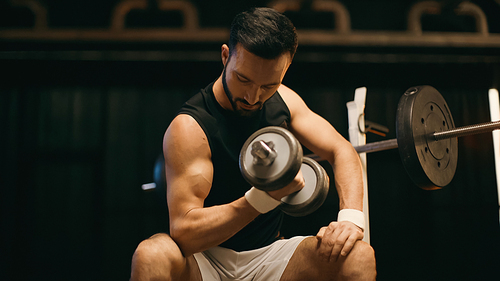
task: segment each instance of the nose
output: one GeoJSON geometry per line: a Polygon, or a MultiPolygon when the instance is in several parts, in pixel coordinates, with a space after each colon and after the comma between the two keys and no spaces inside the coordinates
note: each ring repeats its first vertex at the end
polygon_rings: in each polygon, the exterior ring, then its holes
{"type": "Polygon", "coordinates": [[[256,86],[253,87],[247,91],[244,97],[245,101],[249,104],[251,105],[255,105],[260,99],[260,96],[262,91],[260,87],[256,86]]]}

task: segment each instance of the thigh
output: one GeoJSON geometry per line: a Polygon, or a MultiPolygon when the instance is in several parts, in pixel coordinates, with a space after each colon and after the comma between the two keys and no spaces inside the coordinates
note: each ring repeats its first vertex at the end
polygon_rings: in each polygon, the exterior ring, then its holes
{"type": "Polygon", "coordinates": [[[316,237],[307,237],[297,248],[286,268],[280,280],[283,281],[291,281],[296,280],[304,281],[343,280],[351,278],[355,280],[375,280],[376,274],[376,267],[374,251],[370,245],[362,241],[357,241],[350,253],[345,257],[340,257],[336,260],[325,261],[319,258],[317,251],[318,246],[316,237]]]}
{"type": "Polygon", "coordinates": [[[203,281],[202,273],[197,261],[194,256],[189,256],[191,257],[186,258],[186,269],[185,271],[178,280],[181,281],[189,280],[192,281],[203,281]]]}
{"type": "Polygon", "coordinates": [[[237,252],[233,250],[221,247],[215,247],[194,255],[200,269],[203,280],[217,281],[220,280],[238,280],[242,281],[259,280],[265,281],[269,280],[278,281],[297,247],[306,237],[299,236],[288,239],[279,240],[265,247],[247,251],[237,252]]]}
{"type": "MultiPolygon", "coordinates": [[[[199,270],[197,275],[199,279],[194,279],[196,280],[213,281],[220,281],[221,279],[220,275],[216,269],[214,267],[206,256],[202,253],[195,253],[191,258],[195,259],[196,266],[199,270]]],[[[193,274],[191,274],[192,277],[196,276],[193,274]]]]}
{"type": "Polygon", "coordinates": [[[305,281],[310,280],[326,280],[322,278],[325,273],[322,271],[326,270],[331,271],[332,269],[327,268],[332,265],[318,258],[316,253],[317,243],[317,239],[314,237],[308,237],[302,241],[297,248],[284,271],[280,281],[284,281],[301,280],[305,281]]]}

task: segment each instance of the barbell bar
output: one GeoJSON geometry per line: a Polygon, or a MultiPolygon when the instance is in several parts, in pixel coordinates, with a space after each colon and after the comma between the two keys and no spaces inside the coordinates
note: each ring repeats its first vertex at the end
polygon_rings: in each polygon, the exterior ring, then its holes
{"type": "Polygon", "coordinates": [[[364,145],[354,147],[357,152],[360,153],[366,153],[382,151],[398,148],[397,139],[391,139],[387,140],[375,142],[374,142],[364,145]]]}
{"type": "MultiPolygon", "coordinates": [[[[449,138],[457,137],[461,137],[478,134],[492,132],[492,131],[500,129],[500,121],[493,121],[478,124],[465,126],[445,131],[432,133],[429,137],[432,140],[438,141],[449,138]]],[[[368,144],[357,146],[353,146],[357,153],[370,153],[389,150],[398,148],[398,143],[396,138],[392,139],[368,143],[368,144]]],[[[323,161],[325,160],[315,154],[309,154],[304,155],[317,161],[323,161]]]]}
{"type": "Polygon", "coordinates": [[[487,122],[473,125],[465,126],[445,131],[439,132],[432,134],[432,138],[437,141],[449,138],[457,137],[461,137],[465,136],[478,134],[491,132],[495,130],[500,129],[500,121],[490,121],[492,122],[487,122]]]}
{"type": "MultiPolygon", "coordinates": [[[[458,137],[463,137],[465,136],[491,132],[495,130],[500,129],[500,121],[492,121],[478,124],[465,126],[444,131],[432,133],[432,134],[428,136],[429,140],[434,141],[438,141],[451,138],[458,137]]],[[[359,153],[368,153],[389,150],[398,148],[397,138],[392,139],[381,141],[369,143],[365,145],[355,146],[354,145],[354,149],[359,153]]],[[[321,159],[316,154],[310,154],[305,156],[315,159],[321,159]]]]}

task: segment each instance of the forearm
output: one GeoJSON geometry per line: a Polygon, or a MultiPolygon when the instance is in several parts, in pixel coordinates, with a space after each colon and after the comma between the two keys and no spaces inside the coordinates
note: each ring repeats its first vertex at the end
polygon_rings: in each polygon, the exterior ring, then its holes
{"type": "Polygon", "coordinates": [[[358,155],[352,147],[341,150],[334,158],[335,160],[330,162],[333,168],[335,183],[339,198],[339,205],[340,209],[356,209],[362,211],[363,209],[363,179],[361,162],[358,155]]]}
{"type": "Polygon", "coordinates": [[[196,208],[189,211],[182,217],[171,219],[170,231],[171,236],[178,245],[185,256],[188,256],[205,250],[218,245],[227,240],[256,218],[260,213],[255,210],[247,201],[244,197],[243,197],[228,204],[209,207],[207,208],[196,208]]]}

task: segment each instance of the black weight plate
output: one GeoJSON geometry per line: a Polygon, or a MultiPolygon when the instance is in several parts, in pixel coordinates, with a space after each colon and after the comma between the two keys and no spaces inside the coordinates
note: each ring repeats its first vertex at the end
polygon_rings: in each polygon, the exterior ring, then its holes
{"type": "Polygon", "coordinates": [[[267,191],[277,190],[285,186],[293,180],[300,169],[302,161],[303,154],[301,145],[291,132],[283,128],[275,126],[269,126],[259,130],[250,136],[244,144],[240,152],[239,161],[240,170],[246,181],[256,188],[267,191]],[[261,140],[265,142],[273,142],[277,156],[273,163],[269,166],[254,164],[254,157],[251,153],[252,144],[261,140]]]}
{"type": "Polygon", "coordinates": [[[279,208],[285,213],[292,216],[299,217],[305,216],[310,214],[317,210],[322,205],[326,199],[329,191],[329,178],[326,172],[321,165],[312,159],[304,156],[301,168],[305,183],[305,187],[298,192],[285,197],[282,199],[282,203],[279,208]]]}
{"type": "Polygon", "coordinates": [[[434,88],[430,86],[419,86],[408,89],[401,98],[398,105],[396,122],[398,147],[403,164],[410,177],[416,185],[423,189],[430,190],[442,188],[450,183],[454,176],[456,170],[458,158],[458,143],[457,138],[453,138],[436,141],[431,137],[432,133],[449,130],[455,128],[454,122],[448,106],[446,102],[439,92],[434,88]]]}

